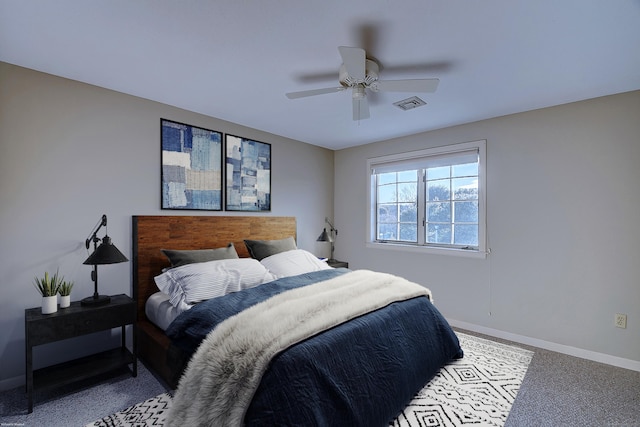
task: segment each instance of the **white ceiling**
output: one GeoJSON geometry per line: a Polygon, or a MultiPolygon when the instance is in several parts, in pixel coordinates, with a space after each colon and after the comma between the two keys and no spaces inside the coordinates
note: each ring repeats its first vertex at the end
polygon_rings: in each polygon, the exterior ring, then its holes
{"type": "Polygon", "coordinates": [[[159,0],[0,0],[0,60],[21,66],[153,100],[327,148],[337,149],[509,114],[601,96],[640,89],[640,0],[321,0],[199,0],[181,1],[159,0]],[[341,59],[337,49],[340,45],[362,47],[381,64],[380,79],[440,78],[440,84],[435,94],[379,93],[370,96],[371,118],[356,123],[352,120],[350,90],[289,101],[286,92],[336,86],[341,59]],[[404,112],[391,104],[414,95],[420,96],[428,105],[404,112]]]}

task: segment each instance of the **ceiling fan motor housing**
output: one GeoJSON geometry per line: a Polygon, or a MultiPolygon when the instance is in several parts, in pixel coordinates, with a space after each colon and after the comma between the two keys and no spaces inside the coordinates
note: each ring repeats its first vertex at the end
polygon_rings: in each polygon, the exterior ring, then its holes
{"type": "Polygon", "coordinates": [[[359,80],[354,78],[347,73],[346,68],[344,64],[341,65],[339,73],[339,83],[346,88],[353,87],[357,85],[364,85],[364,87],[376,90],[373,86],[369,87],[378,80],[379,67],[377,63],[371,60],[366,59],[365,64],[365,76],[364,80],[359,80]]]}

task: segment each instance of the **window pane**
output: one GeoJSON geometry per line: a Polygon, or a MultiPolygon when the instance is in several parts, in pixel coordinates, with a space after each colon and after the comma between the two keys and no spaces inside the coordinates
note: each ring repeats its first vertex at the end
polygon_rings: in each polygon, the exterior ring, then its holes
{"type": "Polygon", "coordinates": [[[402,241],[408,241],[417,242],[417,222],[418,214],[417,204],[418,170],[379,174],[377,178],[377,204],[378,218],[377,235],[379,240],[402,241]]]}
{"type": "Polygon", "coordinates": [[[450,166],[445,166],[441,167],[427,168],[427,179],[430,180],[445,178],[451,177],[450,176],[450,166]]]}
{"type": "Polygon", "coordinates": [[[427,231],[427,243],[451,244],[451,225],[447,224],[428,224],[427,231]]]}
{"type": "Polygon", "coordinates": [[[398,221],[397,214],[397,204],[385,204],[378,206],[378,221],[381,223],[395,223],[398,221]]]}
{"type": "Polygon", "coordinates": [[[474,200],[478,198],[478,183],[477,178],[458,178],[452,179],[452,183],[454,196],[454,199],[459,200],[467,200],[471,199],[474,200]]]}
{"type": "Polygon", "coordinates": [[[391,183],[395,183],[396,181],[396,172],[391,172],[393,173],[386,173],[378,174],[377,177],[377,181],[378,185],[388,184],[391,183]]]}
{"type": "Polygon", "coordinates": [[[400,223],[400,239],[398,239],[402,241],[413,242],[417,242],[417,226],[415,223],[411,224],[400,223]]]}
{"type": "Polygon", "coordinates": [[[427,222],[444,222],[451,223],[451,208],[449,202],[437,202],[433,203],[427,203],[427,222]]]}
{"type": "Polygon", "coordinates": [[[378,187],[378,203],[382,203],[395,202],[397,201],[396,196],[396,184],[389,184],[387,185],[383,185],[378,187]]]}
{"type": "Polygon", "coordinates": [[[379,224],[378,231],[378,239],[383,240],[397,240],[397,224],[379,224]]]}
{"type": "Polygon", "coordinates": [[[406,171],[398,172],[398,179],[397,177],[398,182],[416,182],[417,180],[417,170],[410,170],[406,171]]]}
{"type": "Polygon", "coordinates": [[[398,201],[403,202],[415,202],[417,199],[417,186],[415,182],[413,183],[404,183],[398,184],[398,201]]]}
{"type": "Polygon", "coordinates": [[[466,245],[477,245],[478,225],[478,163],[466,163],[456,165],[430,168],[426,170],[427,180],[426,186],[427,196],[426,216],[427,220],[427,243],[466,245]]]}
{"type": "Polygon", "coordinates": [[[430,181],[427,182],[427,189],[428,201],[450,200],[450,182],[449,178],[444,180],[430,181]]]}
{"type": "Polygon", "coordinates": [[[467,163],[469,164],[454,165],[452,168],[452,177],[469,176],[478,176],[478,163],[467,163]]]}
{"type": "Polygon", "coordinates": [[[478,229],[477,225],[460,225],[456,224],[455,227],[454,244],[461,245],[465,245],[478,246],[478,229]]]}
{"type": "Polygon", "coordinates": [[[399,205],[400,211],[400,221],[405,222],[410,222],[417,223],[417,205],[414,203],[403,203],[399,205]]]}
{"type": "Polygon", "coordinates": [[[477,201],[472,201],[468,202],[454,202],[454,222],[458,223],[463,222],[473,223],[477,224],[478,220],[478,205],[477,201]]]}

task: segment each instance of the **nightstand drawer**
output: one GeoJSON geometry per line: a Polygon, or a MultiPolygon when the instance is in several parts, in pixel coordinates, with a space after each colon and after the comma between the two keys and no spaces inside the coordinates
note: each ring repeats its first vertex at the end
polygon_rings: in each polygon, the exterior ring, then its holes
{"type": "Polygon", "coordinates": [[[32,346],[44,344],[73,337],[110,329],[135,322],[135,304],[132,300],[124,301],[115,296],[110,304],[90,310],[82,307],[79,301],[74,303],[68,308],[59,310],[55,313],[48,315],[42,315],[36,310],[27,323],[27,335],[32,346]]]}

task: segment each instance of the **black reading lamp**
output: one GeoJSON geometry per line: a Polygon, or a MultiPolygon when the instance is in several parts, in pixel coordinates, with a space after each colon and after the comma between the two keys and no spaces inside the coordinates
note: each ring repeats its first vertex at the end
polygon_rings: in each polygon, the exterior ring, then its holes
{"type": "Polygon", "coordinates": [[[92,281],[94,282],[94,295],[90,297],[84,298],[81,302],[81,306],[98,306],[110,303],[110,295],[98,295],[98,281],[97,266],[125,262],[129,260],[112,244],[111,238],[105,232],[105,236],[101,239],[97,237],[97,233],[103,226],[107,227],[107,216],[103,214],[101,219],[95,227],[85,242],[88,251],[91,241],[94,245],[94,252],[82,263],[86,265],[93,265],[93,270],[91,274],[92,281]],[[97,244],[101,241],[100,245],[97,244]]]}
{"type": "Polygon", "coordinates": [[[329,234],[327,231],[325,226],[321,234],[317,239],[317,241],[322,242],[331,242],[331,256],[328,262],[335,262],[334,253],[334,249],[335,249],[334,245],[335,237],[338,233],[338,231],[329,220],[326,216],[325,221],[330,227],[329,234]]]}

